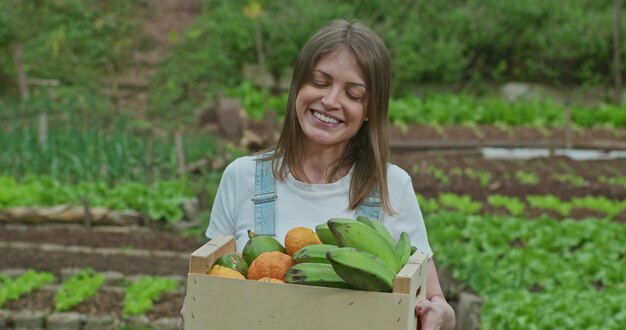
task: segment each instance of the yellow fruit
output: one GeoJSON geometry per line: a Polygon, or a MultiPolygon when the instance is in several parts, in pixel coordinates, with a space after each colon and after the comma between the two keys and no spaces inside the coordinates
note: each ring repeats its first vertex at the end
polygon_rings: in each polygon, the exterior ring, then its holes
{"type": "Polygon", "coordinates": [[[259,281],[263,282],[276,283],[285,283],[284,280],[277,279],[269,277],[264,277],[258,280],[259,281]]]}
{"type": "Polygon", "coordinates": [[[211,268],[207,273],[207,275],[220,277],[227,278],[242,279],[246,279],[243,275],[235,270],[232,269],[224,266],[219,265],[215,265],[211,267],[211,268]]]}
{"type": "Polygon", "coordinates": [[[317,234],[312,229],[305,227],[294,227],[288,231],[285,237],[285,246],[287,254],[292,255],[305,246],[322,243],[317,234]]]}
{"type": "Polygon", "coordinates": [[[294,264],[290,255],[277,251],[273,251],[271,252],[265,252],[260,255],[253,261],[248,270],[248,279],[257,280],[267,277],[276,279],[283,280],[285,272],[294,264]]]}

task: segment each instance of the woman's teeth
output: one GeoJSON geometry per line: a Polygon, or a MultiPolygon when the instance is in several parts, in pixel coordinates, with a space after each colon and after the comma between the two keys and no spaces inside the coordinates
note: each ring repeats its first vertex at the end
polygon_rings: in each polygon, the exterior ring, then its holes
{"type": "Polygon", "coordinates": [[[333,124],[338,124],[338,120],[326,116],[320,113],[314,111],[313,114],[316,118],[326,123],[333,124]]]}

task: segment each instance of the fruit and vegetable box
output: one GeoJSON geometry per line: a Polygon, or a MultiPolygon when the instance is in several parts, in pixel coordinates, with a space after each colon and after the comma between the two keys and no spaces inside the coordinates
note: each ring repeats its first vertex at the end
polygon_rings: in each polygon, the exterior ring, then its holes
{"type": "MultiPolygon", "coordinates": [[[[427,256],[419,251],[408,255],[389,280],[379,281],[387,274],[379,271],[365,256],[369,254],[354,248],[333,246],[330,252],[325,251],[338,273],[348,280],[349,286],[334,274],[329,274],[330,265],[325,262],[308,262],[320,250],[329,248],[330,244],[319,244],[306,246],[291,255],[295,263],[284,275],[285,281],[264,277],[259,279],[251,280],[254,264],[248,270],[248,277],[212,275],[226,256],[240,256],[240,252],[235,252],[235,239],[231,236],[221,236],[213,239],[191,254],[184,311],[185,329],[232,329],[285,330],[289,329],[312,330],[361,329],[416,330],[418,321],[413,308],[418,301],[426,298],[426,268],[427,256]]],[[[266,251],[265,256],[269,257],[270,253],[266,251]]],[[[371,245],[376,243],[364,242],[371,245]]]]}

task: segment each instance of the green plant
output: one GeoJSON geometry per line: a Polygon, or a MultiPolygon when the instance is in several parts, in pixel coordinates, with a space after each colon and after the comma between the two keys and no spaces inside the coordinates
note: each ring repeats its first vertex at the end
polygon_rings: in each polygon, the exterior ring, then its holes
{"type": "Polygon", "coordinates": [[[470,168],[465,168],[464,171],[465,175],[466,175],[471,178],[479,180],[481,187],[485,188],[488,187],[491,179],[491,176],[489,172],[488,172],[477,170],[470,168]]]}
{"type": "Polygon", "coordinates": [[[559,182],[564,183],[568,183],[576,187],[580,187],[580,188],[584,187],[588,185],[588,183],[582,176],[576,175],[570,173],[566,173],[564,174],[560,174],[554,175],[554,179],[559,182]]]}
{"type": "Polygon", "coordinates": [[[420,194],[416,194],[416,198],[417,198],[420,209],[423,213],[428,214],[437,213],[439,210],[439,204],[435,198],[427,198],[420,194]]]}
{"type": "Polygon", "coordinates": [[[481,203],[477,201],[473,201],[469,195],[458,195],[454,193],[443,192],[438,195],[438,204],[443,208],[460,212],[464,214],[476,214],[480,211],[482,207],[481,203]]]}
{"type": "Polygon", "coordinates": [[[228,89],[225,94],[232,97],[236,97],[240,99],[243,107],[250,118],[257,121],[264,119],[265,114],[268,109],[264,109],[264,98],[267,99],[267,107],[277,112],[280,119],[283,116],[286,108],[288,93],[282,93],[278,95],[272,95],[266,90],[254,86],[251,81],[246,80],[241,82],[238,86],[228,89]]]}
{"type": "Polygon", "coordinates": [[[66,311],[78,304],[95,295],[99,289],[105,282],[105,277],[103,274],[95,272],[92,268],[82,268],[79,272],[63,282],[54,297],[54,309],[57,311],[66,311]]]}
{"type": "Polygon", "coordinates": [[[428,165],[427,169],[427,173],[435,177],[435,178],[441,185],[445,186],[449,184],[450,180],[449,178],[443,169],[437,168],[436,166],[432,165],[428,165]]]}
{"type": "Polygon", "coordinates": [[[626,266],[622,259],[626,252],[626,245],[618,244],[626,235],[626,226],[606,220],[591,219],[578,221],[568,220],[555,220],[543,217],[530,221],[524,218],[483,216],[470,216],[460,213],[442,213],[426,217],[426,224],[432,246],[438,252],[438,264],[441,268],[450,270],[454,279],[467,284],[472,291],[486,299],[481,311],[481,329],[524,329],[587,328],[620,329],[626,320],[626,314],[621,312],[626,293],[623,278],[626,266]],[[585,306],[574,302],[581,298],[593,301],[593,306],[585,306]]]}
{"type": "Polygon", "coordinates": [[[620,186],[624,187],[626,190],[626,176],[607,176],[603,175],[599,177],[599,182],[606,184],[620,186]]]}
{"type": "Polygon", "coordinates": [[[587,196],[579,198],[572,198],[570,201],[571,206],[574,207],[582,208],[604,213],[606,217],[610,219],[614,217],[624,211],[626,211],[626,200],[612,200],[607,198],[603,196],[587,196]]]}
{"type": "Polygon", "coordinates": [[[451,175],[456,176],[461,176],[463,172],[459,166],[454,166],[450,171],[451,175]]]}
{"type": "Polygon", "coordinates": [[[54,275],[48,272],[40,272],[30,269],[13,279],[11,277],[0,274],[0,308],[8,301],[16,300],[25,294],[38,289],[44,285],[54,282],[56,279],[54,275]]]}
{"type": "Polygon", "coordinates": [[[141,315],[151,310],[155,301],[159,300],[162,294],[166,292],[173,292],[177,290],[179,286],[178,282],[170,278],[155,276],[143,276],[126,287],[123,305],[123,309],[122,313],[124,317],[141,315]]]}
{"type": "Polygon", "coordinates": [[[538,175],[532,172],[528,172],[520,170],[517,170],[514,175],[516,180],[522,184],[525,185],[537,185],[540,181],[538,175]]]}
{"type": "MultiPolygon", "coordinates": [[[[0,45],[8,49],[20,44],[22,48],[22,61],[28,69],[28,74],[33,77],[42,77],[58,79],[69,84],[83,84],[95,89],[100,87],[98,83],[103,82],[108,73],[120,67],[130,55],[138,26],[136,17],[140,17],[141,7],[137,3],[120,0],[102,2],[74,0],[27,2],[16,0],[8,0],[0,2],[0,45]]],[[[7,65],[9,53],[0,55],[0,72],[13,75],[17,73],[13,65],[7,65]]]]}
{"type": "Polygon", "coordinates": [[[179,221],[183,218],[183,212],[181,206],[185,200],[194,196],[186,179],[159,181],[150,185],[140,182],[131,182],[121,183],[111,188],[104,182],[91,182],[85,181],[74,184],[66,184],[49,177],[37,176],[26,176],[19,182],[12,177],[0,176],[0,183],[8,189],[0,189],[0,208],[16,206],[51,206],[61,204],[68,204],[76,206],[83,206],[83,198],[87,199],[92,206],[106,207],[116,210],[134,210],[142,212],[150,219],[174,222],[179,221]]]}
{"type": "Polygon", "coordinates": [[[488,195],[487,202],[494,207],[503,207],[507,209],[509,213],[513,216],[523,216],[525,209],[525,205],[519,198],[515,197],[506,196],[498,194],[488,195]]]}
{"type": "MultiPolygon", "coordinates": [[[[70,182],[85,180],[103,180],[112,185],[118,182],[131,181],[148,182],[161,179],[169,179],[179,176],[177,153],[173,134],[156,134],[144,129],[137,129],[139,124],[126,115],[115,115],[103,105],[102,113],[88,113],[77,110],[68,110],[57,113],[61,119],[50,122],[46,145],[39,144],[37,124],[33,117],[21,124],[16,123],[5,129],[0,129],[0,148],[4,151],[0,157],[0,174],[10,175],[18,177],[34,174],[51,176],[59,180],[70,182]]],[[[218,146],[213,135],[200,132],[182,132],[184,154],[188,163],[215,156],[218,152],[218,146]]],[[[71,99],[57,105],[73,104],[71,99]]],[[[19,118],[18,114],[12,114],[9,118],[19,118]]]]}
{"type": "Polygon", "coordinates": [[[529,195],[525,198],[530,206],[539,209],[545,209],[554,211],[558,213],[562,216],[567,216],[570,214],[572,206],[569,202],[563,201],[557,197],[548,193],[547,195],[529,195]]]}

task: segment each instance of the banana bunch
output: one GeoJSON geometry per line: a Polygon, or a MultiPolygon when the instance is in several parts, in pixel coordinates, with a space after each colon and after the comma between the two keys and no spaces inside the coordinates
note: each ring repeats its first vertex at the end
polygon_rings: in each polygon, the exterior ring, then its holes
{"type": "Polygon", "coordinates": [[[375,219],[359,216],[356,220],[343,218],[333,218],[315,228],[319,236],[324,236],[323,244],[309,245],[302,248],[292,256],[295,265],[287,271],[284,278],[287,283],[357,289],[370,291],[391,292],[393,288],[393,280],[415,250],[412,246],[407,233],[403,231],[396,243],[382,222],[375,219]]]}

